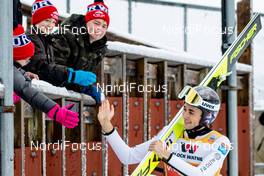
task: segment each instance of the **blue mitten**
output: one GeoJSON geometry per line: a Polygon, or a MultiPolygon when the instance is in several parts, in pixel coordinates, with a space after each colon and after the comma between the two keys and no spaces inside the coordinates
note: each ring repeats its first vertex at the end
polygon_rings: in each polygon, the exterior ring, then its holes
{"type": "Polygon", "coordinates": [[[101,98],[102,94],[102,93],[99,87],[93,85],[89,85],[91,86],[85,87],[83,88],[82,93],[86,94],[90,96],[95,99],[97,105],[100,105],[102,100],[101,98]]]}
{"type": "Polygon", "coordinates": [[[75,71],[71,68],[68,68],[68,83],[72,83],[77,84],[83,86],[87,86],[91,85],[96,82],[96,75],[94,73],[87,71],[79,70],[75,71]]]}

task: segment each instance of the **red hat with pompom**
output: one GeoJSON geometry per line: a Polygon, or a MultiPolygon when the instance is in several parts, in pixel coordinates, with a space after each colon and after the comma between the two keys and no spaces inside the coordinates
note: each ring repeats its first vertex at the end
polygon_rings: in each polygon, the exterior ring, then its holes
{"type": "Polygon", "coordinates": [[[88,5],[87,10],[87,12],[85,18],[86,23],[90,21],[90,20],[99,19],[104,19],[102,20],[106,21],[108,27],[109,26],[110,20],[108,12],[108,7],[104,4],[103,0],[95,0],[93,4],[88,5]]]}
{"type": "Polygon", "coordinates": [[[27,36],[25,33],[24,28],[19,24],[13,31],[13,58],[16,60],[24,60],[28,58],[33,56],[34,54],[34,45],[31,41],[27,36]]]}
{"type": "Polygon", "coordinates": [[[32,24],[34,25],[40,23],[40,22],[50,18],[56,19],[54,20],[58,21],[58,13],[57,9],[50,1],[46,0],[37,0],[33,3],[32,8],[32,24]]]}

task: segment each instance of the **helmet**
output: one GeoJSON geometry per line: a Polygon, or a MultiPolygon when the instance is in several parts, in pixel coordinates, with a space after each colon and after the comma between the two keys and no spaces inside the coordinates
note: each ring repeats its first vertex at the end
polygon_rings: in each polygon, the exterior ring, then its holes
{"type": "Polygon", "coordinates": [[[220,99],[218,95],[214,90],[209,87],[203,86],[195,86],[197,87],[186,86],[180,93],[178,97],[181,99],[185,96],[185,103],[189,104],[198,108],[202,111],[202,117],[200,121],[200,125],[208,126],[213,123],[214,119],[215,120],[220,109],[220,105],[221,103],[220,99]]]}

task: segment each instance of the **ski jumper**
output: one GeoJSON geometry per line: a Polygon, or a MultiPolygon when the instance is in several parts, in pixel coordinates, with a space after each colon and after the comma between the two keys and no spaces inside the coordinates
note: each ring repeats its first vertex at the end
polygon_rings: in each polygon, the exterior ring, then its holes
{"type": "MultiPolygon", "coordinates": [[[[224,161],[231,147],[229,139],[223,135],[217,132],[204,127],[200,130],[195,132],[195,133],[190,130],[185,130],[180,138],[174,143],[170,149],[171,153],[170,157],[164,162],[167,163],[166,170],[167,175],[171,176],[176,175],[177,172],[183,175],[194,176],[200,176],[204,175],[209,176],[219,176],[224,161]]],[[[137,145],[133,147],[130,147],[124,142],[115,129],[114,129],[109,133],[104,135],[113,149],[120,161],[124,164],[135,164],[140,162],[148,152],[149,146],[152,142],[158,139],[157,136],[161,135],[161,132],[155,137],[141,144],[137,145]]],[[[163,130],[166,128],[168,127],[164,127],[163,130]]]]}

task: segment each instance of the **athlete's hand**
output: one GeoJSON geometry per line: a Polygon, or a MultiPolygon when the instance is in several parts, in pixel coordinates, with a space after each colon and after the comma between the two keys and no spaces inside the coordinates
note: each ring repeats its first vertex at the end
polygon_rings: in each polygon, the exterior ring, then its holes
{"type": "Polygon", "coordinates": [[[149,151],[152,151],[156,153],[159,157],[167,160],[169,157],[171,152],[167,149],[167,145],[161,141],[155,141],[151,143],[149,147],[149,151]]]}
{"type": "Polygon", "coordinates": [[[112,117],[113,119],[114,113],[114,107],[112,104],[110,107],[110,104],[108,100],[104,100],[99,108],[98,119],[102,127],[102,130],[106,133],[110,132],[111,130],[112,132],[113,126],[111,122],[112,117]]]}

